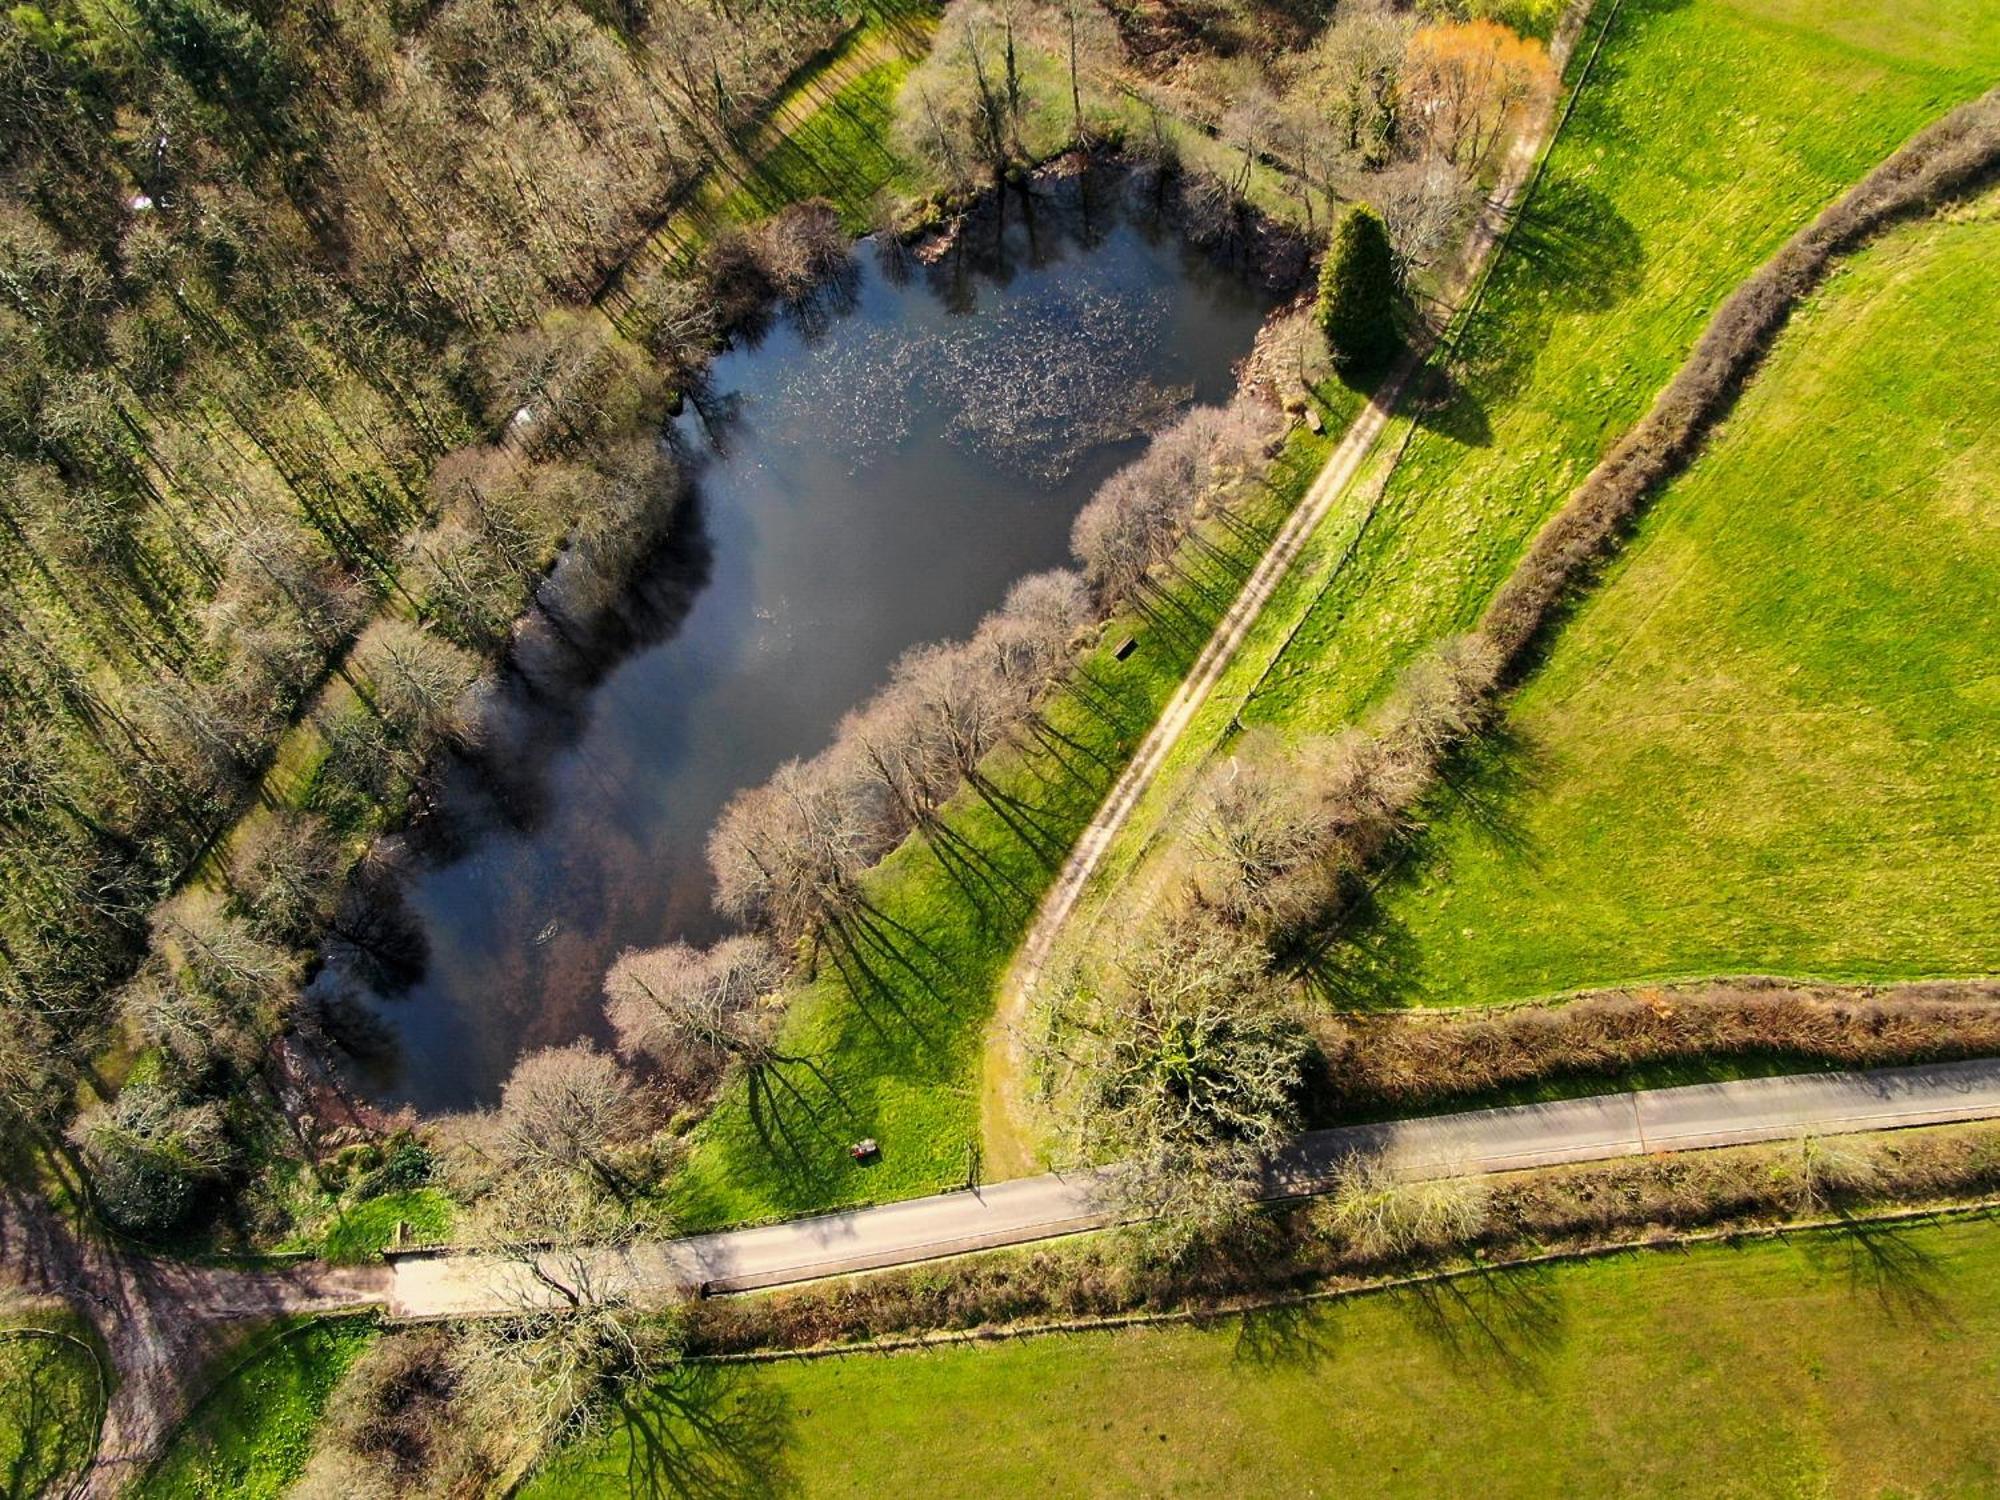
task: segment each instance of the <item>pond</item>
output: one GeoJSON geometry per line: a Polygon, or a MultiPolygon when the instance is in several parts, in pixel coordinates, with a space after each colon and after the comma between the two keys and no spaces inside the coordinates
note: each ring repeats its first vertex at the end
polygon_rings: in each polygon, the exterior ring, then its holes
{"type": "Polygon", "coordinates": [[[1190,401],[1221,402],[1273,298],[1130,210],[1097,203],[1088,234],[1052,207],[1008,228],[997,252],[953,254],[931,267],[886,261],[864,244],[842,286],[715,361],[708,398],[673,424],[693,479],[659,552],[632,586],[614,643],[565,675],[516,660],[503,683],[498,758],[450,767],[405,900],[424,942],[420,977],[368,995],[386,1044],[367,1065],[371,1092],[430,1111],[490,1102],[521,1052],[603,1034],[602,973],[623,947],[714,939],[727,925],[712,909],[705,837],[727,799],[792,757],[814,753],[910,645],[968,633],[1020,575],[1066,562],[1070,522],[1097,485],[1190,401]]]}

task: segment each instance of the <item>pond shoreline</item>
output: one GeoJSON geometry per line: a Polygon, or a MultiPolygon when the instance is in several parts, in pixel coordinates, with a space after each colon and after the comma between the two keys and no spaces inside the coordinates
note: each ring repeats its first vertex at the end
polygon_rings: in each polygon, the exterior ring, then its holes
{"type": "MultiPolygon", "coordinates": [[[[1301,280],[1309,248],[1302,235],[1246,210],[1224,234],[1191,239],[1180,203],[1183,183],[1109,153],[1071,154],[983,195],[948,226],[932,228],[890,248],[877,241],[876,258],[904,262],[902,275],[951,276],[951,289],[978,288],[981,276],[998,276],[1002,285],[1047,252],[1061,259],[1061,239],[1079,218],[1088,232],[1099,205],[1113,223],[1136,203],[1147,204],[1155,232],[1263,292],[1301,280]],[[1024,237],[1028,259],[1012,265],[1024,237]]],[[[315,980],[321,1010],[290,1072],[302,1105],[322,1121],[343,1121],[366,1130],[415,1119],[346,1072],[354,1053],[368,1050],[367,1016],[335,1014],[325,1003],[329,988],[322,977],[315,980]]],[[[433,765],[411,816],[379,838],[362,876],[377,879],[376,916],[391,910],[380,897],[440,858],[465,851],[444,805],[441,787],[478,757],[459,754],[433,765]]],[[[679,623],[670,610],[636,626],[627,618],[634,596],[628,582],[596,622],[613,638],[605,650],[589,637],[557,643],[584,663],[585,673],[561,684],[558,695],[582,703],[604,675],[617,672],[630,649],[651,650],[645,638],[671,639],[679,623]]],[[[754,353],[775,328],[788,335],[799,325],[836,322],[851,308],[857,249],[866,254],[866,238],[852,246],[846,268],[799,302],[766,309],[718,350],[710,366],[754,353]]],[[[522,614],[500,668],[500,681],[533,684],[538,672],[519,650],[523,639],[548,652],[547,611],[537,602],[522,614]]],[[[688,499],[661,510],[676,517],[650,547],[636,551],[633,576],[644,579],[662,556],[688,544],[688,499]]],[[[1272,324],[1287,308],[1267,303],[1249,351],[1231,361],[1230,390],[1255,383],[1259,353],[1272,324]]],[[[704,390],[689,401],[695,420],[712,427],[714,391],[704,390]]],[[[1155,416],[1143,428],[1147,434],[1165,425],[1155,416]]],[[[552,941],[561,937],[554,922],[546,928],[552,941]]]]}

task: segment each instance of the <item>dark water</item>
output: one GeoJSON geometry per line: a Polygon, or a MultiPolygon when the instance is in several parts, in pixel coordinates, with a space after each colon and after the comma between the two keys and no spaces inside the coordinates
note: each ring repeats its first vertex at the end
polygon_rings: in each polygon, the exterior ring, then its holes
{"type": "Polygon", "coordinates": [[[392,1044],[369,1068],[378,1093],[431,1111],[489,1101],[522,1051],[602,1033],[600,976],[620,948],[718,935],[703,847],[708,830],[730,794],[826,743],[837,720],[873,690],[902,649],[968,631],[1021,574],[1065,562],[1071,518],[1100,481],[1189,400],[1220,401],[1272,298],[1126,215],[1083,240],[1042,221],[1032,237],[1015,225],[999,263],[886,269],[864,245],[849,285],[806,315],[779,319],[758,345],[726,353],[714,366],[709,424],[691,413],[676,424],[695,471],[691,493],[624,610],[623,636],[568,682],[517,670],[508,681],[498,737],[503,762],[448,772],[432,844],[406,890],[427,953],[420,979],[372,1001],[392,1044]]]}

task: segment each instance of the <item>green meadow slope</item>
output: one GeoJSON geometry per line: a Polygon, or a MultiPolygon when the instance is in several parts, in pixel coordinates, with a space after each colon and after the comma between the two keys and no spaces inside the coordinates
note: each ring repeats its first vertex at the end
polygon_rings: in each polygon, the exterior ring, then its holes
{"type": "Polygon", "coordinates": [[[1378,697],[1409,658],[1438,637],[1469,626],[1538,527],[1676,370],[1719,302],[1790,235],[1920,128],[2000,75],[2000,10],[1982,0],[1869,0],[1817,8],[1785,0],[1623,0],[1601,57],[1467,333],[1455,391],[1412,440],[1352,561],[1312,603],[1296,637],[1248,706],[1245,719],[1307,730],[1340,727],[1378,697]]]}
{"type": "Polygon", "coordinates": [[[1293,733],[1335,730],[1366,714],[1413,656],[1437,638],[1469,627],[1538,528],[1679,367],[1717,304],[1782,242],[1911,135],[2000,76],[2000,10],[1975,0],[1871,0],[1819,8],[1786,0],[1622,0],[1601,0],[1571,66],[1578,72],[1605,20],[1611,28],[1536,189],[1464,333],[1451,387],[1434,399],[1373,506],[1369,473],[1329,515],[1107,859],[1099,885],[1109,901],[1163,830],[1195,771],[1244,723],[1293,733]]]}
{"type": "Polygon", "coordinates": [[[1877,979],[2000,969],[2000,580],[2000,362],[1992,338],[2000,297],[2000,198],[1940,221],[1909,226],[1853,259],[1793,323],[1719,435],[1689,472],[1657,498],[1624,556],[1563,629],[1544,664],[1512,703],[1502,744],[1442,806],[1428,858],[1389,892],[1376,939],[1387,996],[1445,1002],[1497,1000],[1607,983],[1730,971],[1877,979]]]}
{"type": "Polygon", "coordinates": [[[530,1500],[651,1492],[645,1484],[748,1494],[789,1484],[809,1495],[1175,1494],[1436,1496],[1989,1494],[2000,1482],[2000,1232],[1983,1221],[1612,1259],[1233,1319],[1206,1326],[1067,1336],[929,1353],[702,1369],[632,1401],[608,1430],[557,1456],[523,1490],[530,1500]]]}

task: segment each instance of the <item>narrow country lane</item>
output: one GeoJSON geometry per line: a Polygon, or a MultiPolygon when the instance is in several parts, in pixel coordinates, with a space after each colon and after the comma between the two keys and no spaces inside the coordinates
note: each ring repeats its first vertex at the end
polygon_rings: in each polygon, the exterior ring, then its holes
{"type": "MultiPolygon", "coordinates": [[[[1378,1157],[1399,1174],[1414,1178],[1472,1174],[1782,1139],[1807,1133],[1837,1134],[2000,1117],[2000,1058],[1874,1071],[1793,1075],[1606,1095],[1309,1132],[1275,1167],[1270,1195],[1284,1198],[1322,1190],[1352,1155],[1378,1157]]],[[[663,1301],[693,1292],[753,1290],[1040,1240],[1105,1226],[1111,1219],[1102,1189],[1111,1170],[1023,1178],[982,1188],[748,1229],[627,1247],[593,1261],[592,1281],[644,1301],[663,1301]]],[[[397,1257],[386,1290],[391,1316],[413,1319],[493,1314],[553,1303],[557,1293],[523,1264],[490,1256],[445,1254],[397,1257]]]]}
{"type": "MultiPolygon", "coordinates": [[[[198,1396],[211,1362],[243,1328],[261,1319],[377,1307],[402,1320],[503,1315],[557,1304],[555,1286],[519,1261],[482,1253],[412,1253],[380,1265],[337,1267],[311,1261],[269,1270],[162,1262],[80,1237],[35,1199],[0,1197],[0,1262],[9,1276],[0,1305],[65,1303],[93,1322],[110,1353],[116,1384],[99,1451],[82,1493],[109,1497],[127,1488],[198,1396]]],[[[1475,1174],[1781,1139],[2000,1118],[2000,1058],[1872,1071],[1777,1076],[1342,1127],[1306,1134],[1273,1170],[1271,1197],[1323,1191],[1350,1156],[1375,1156],[1406,1178],[1475,1174]]],[[[765,1226],[586,1253],[594,1283],[643,1303],[664,1303],[691,1293],[755,1290],[1042,1240],[1103,1227],[1114,1219],[1103,1192],[1110,1170],[1023,1178],[989,1187],[765,1226]]]]}

